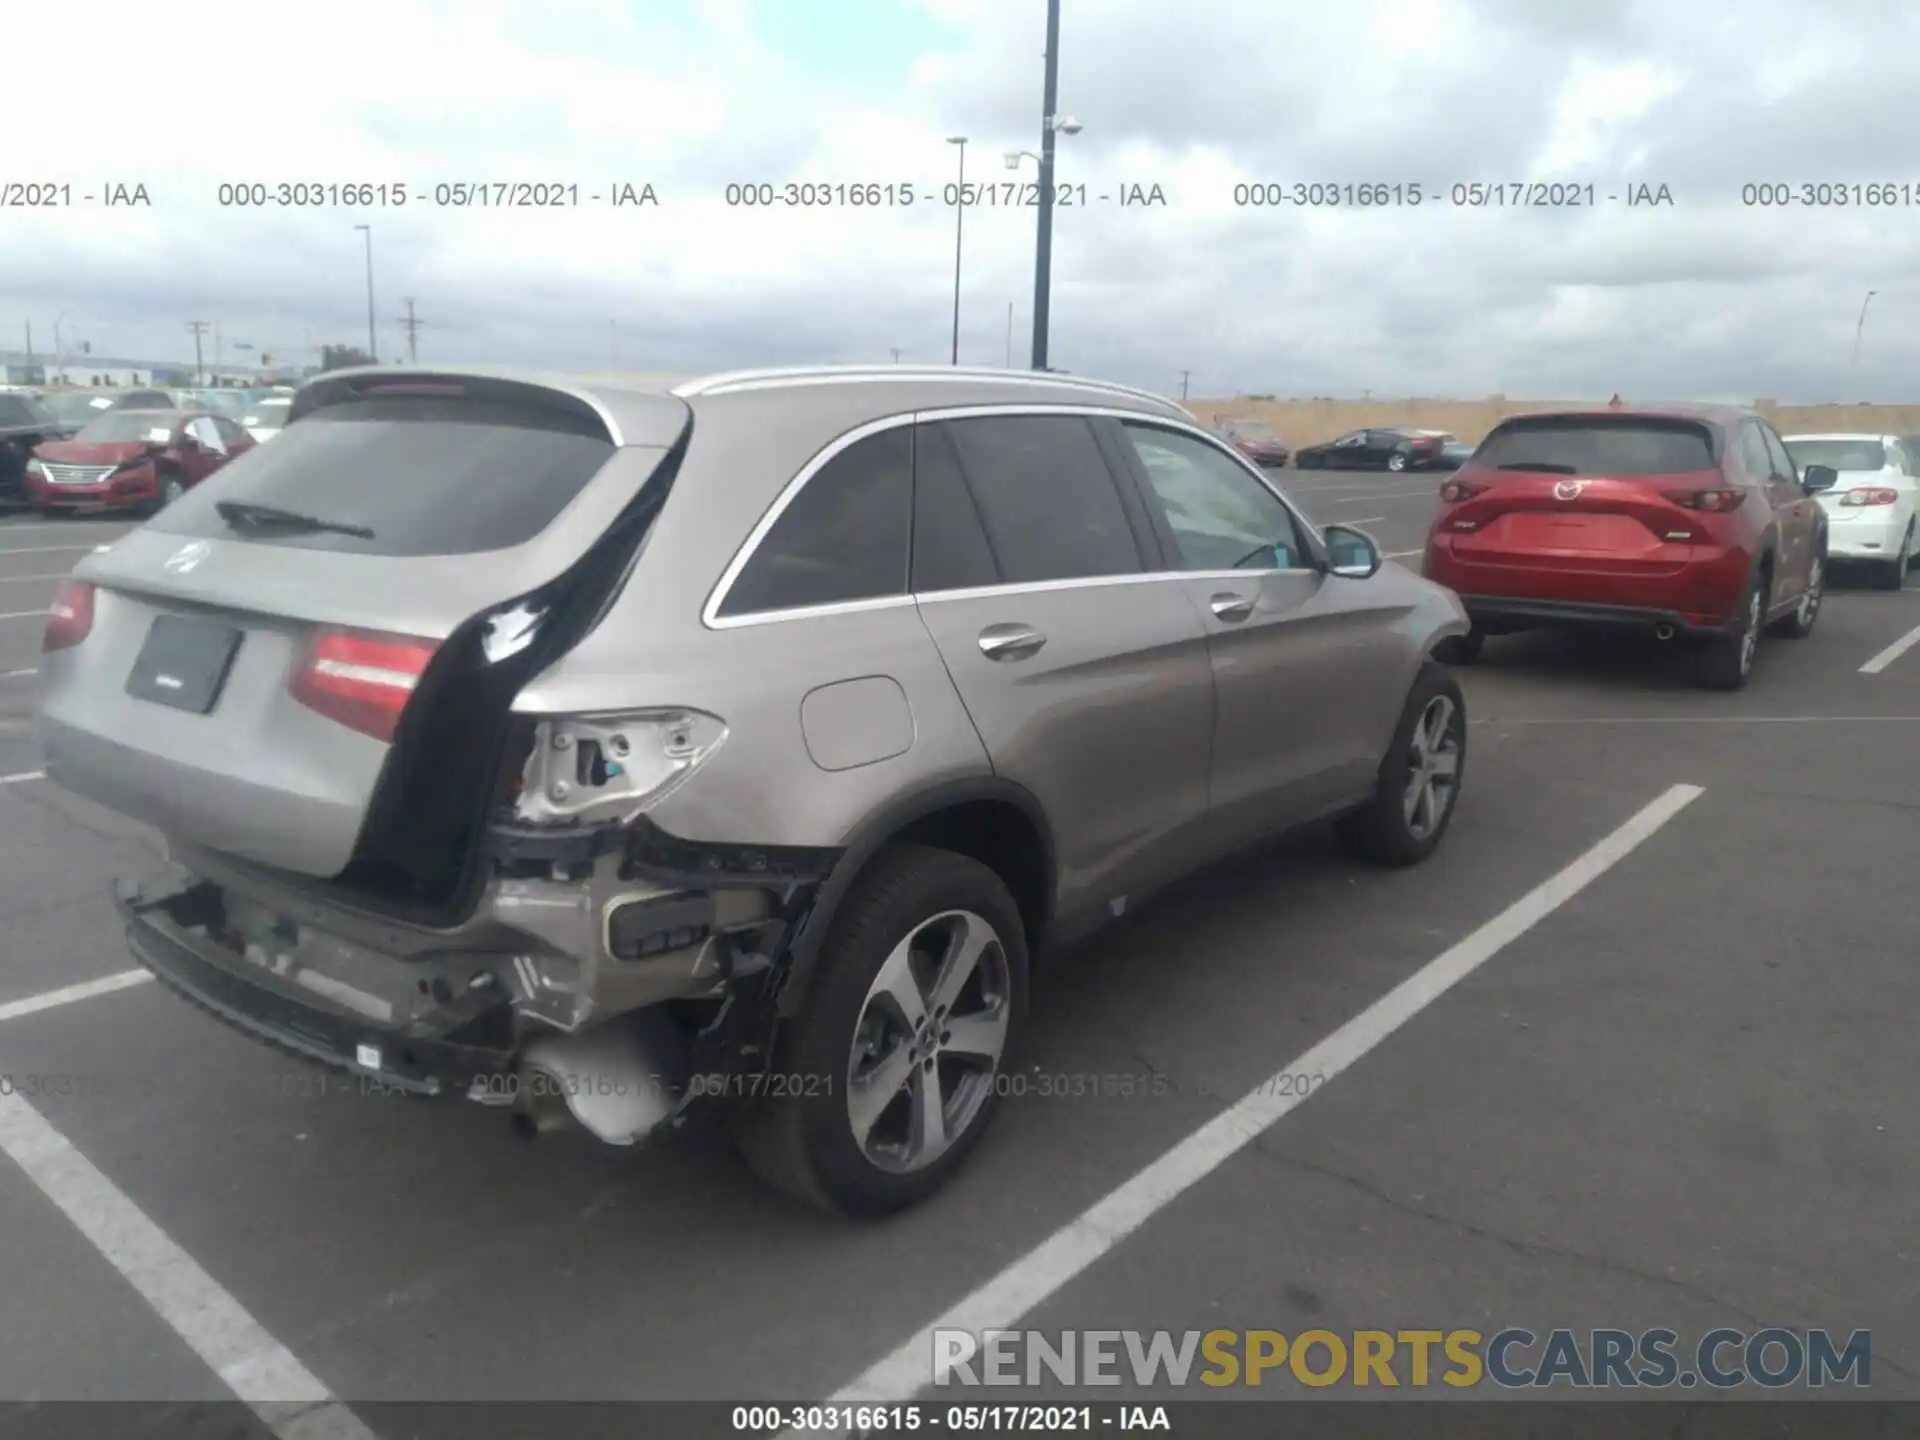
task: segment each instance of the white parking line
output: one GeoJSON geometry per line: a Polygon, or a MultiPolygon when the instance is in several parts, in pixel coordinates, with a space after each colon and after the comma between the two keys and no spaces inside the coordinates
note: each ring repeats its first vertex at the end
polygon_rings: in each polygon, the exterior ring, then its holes
{"type": "Polygon", "coordinates": [[[1676,784],[1578,858],[1383,996],[1242,1099],[947,1311],[836,1394],[831,1403],[906,1402],[930,1382],[935,1330],[1008,1328],[1069,1283],[1157,1213],[1243,1149],[1307,1098],[1278,1082],[1280,1077],[1316,1071],[1331,1081],[1496,954],[1562,906],[1643,843],[1705,791],[1699,786],[1676,784]]]}
{"type": "Polygon", "coordinates": [[[0,612],[0,620],[32,618],[43,618],[50,612],[46,606],[40,609],[20,612],[0,612]]]}
{"type": "Polygon", "coordinates": [[[0,671],[0,679],[6,679],[37,675],[37,667],[28,667],[30,668],[0,671]]]}
{"type": "Polygon", "coordinates": [[[1876,674],[1884,670],[1894,661],[1920,641],[1920,625],[1916,627],[1874,656],[1861,666],[1859,673],[1876,674]]]}
{"type": "Polygon", "coordinates": [[[1397,552],[1387,552],[1384,558],[1405,558],[1424,554],[1424,547],[1415,549],[1397,552]]]}
{"type": "Polygon", "coordinates": [[[0,1022],[13,1019],[123,990],[152,980],[151,971],[135,968],[94,980],[80,983],[0,1005],[0,1022]]]}
{"type": "Polygon", "coordinates": [[[18,1093],[0,1093],[0,1147],[187,1345],[283,1440],[375,1440],[371,1431],[198,1264],[18,1093]]]}
{"type": "Polygon", "coordinates": [[[30,554],[87,551],[95,549],[95,545],[90,543],[78,545],[43,546],[12,548],[0,548],[0,555],[30,554]]]}
{"type": "Polygon", "coordinates": [[[45,777],[45,771],[35,770],[37,771],[21,772],[5,775],[0,775],[0,785],[19,783],[41,779],[45,777]]]}
{"type": "Polygon", "coordinates": [[[59,573],[16,576],[0,576],[0,583],[21,583],[33,581],[48,581],[65,580],[71,578],[71,572],[59,572],[59,573]]]}

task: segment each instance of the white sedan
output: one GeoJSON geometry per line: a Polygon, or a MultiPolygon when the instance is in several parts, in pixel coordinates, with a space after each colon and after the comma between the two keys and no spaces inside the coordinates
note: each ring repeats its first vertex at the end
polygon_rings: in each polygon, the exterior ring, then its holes
{"type": "Polygon", "coordinates": [[[1920,505],[1920,453],[1898,436],[1868,434],[1819,434],[1782,437],[1801,476],[1809,465],[1827,465],[1838,473],[1837,483],[1817,496],[1829,519],[1829,558],[1837,562],[1870,563],[1882,588],[1901,589],[1916,547],[1916,512],[1920,505]]]}
{"type": "Polygon", "coordinates": [[[256,442],[264,442],[270,439],[285,426],[290,409],[291,397],[273,396],[261,400],[242,418],[242,423],[256,442]]]}

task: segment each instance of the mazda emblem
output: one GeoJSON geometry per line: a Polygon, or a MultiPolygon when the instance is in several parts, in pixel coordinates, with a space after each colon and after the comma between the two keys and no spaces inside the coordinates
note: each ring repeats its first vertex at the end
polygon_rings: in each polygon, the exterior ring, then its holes
{"type": "Polygon", "coordinates": [[[1556,499],[1567,501],[1577,499],[1584,489],[1584,482],[1580,480],[1561,480],[1555,484],[1553,493],[1556,499]]]}
{"type": "Polygon", "coordinates": [[[211,553],[211,544],[201,539],[187,543],[163,561],[163,568],[166,573],[178,575],[188,573],[211,553]]]}

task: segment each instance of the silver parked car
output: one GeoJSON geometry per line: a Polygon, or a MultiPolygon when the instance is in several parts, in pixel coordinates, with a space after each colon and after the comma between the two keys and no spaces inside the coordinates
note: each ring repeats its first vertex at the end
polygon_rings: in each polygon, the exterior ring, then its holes
{"type": "Polygon", "coordinates": [[[946,1181],[982,1136],[1018,1051],[1032,965],[1210,859],[1324,816],[1359,855],[1394,865],[1421,861],[1445,834],[1464,773],[1465,708],[1431,648],[1469,627],[1454,595],[1391,563],[1361,531],[1311,525],[1250,465],[1169,400],[1065,375],[889,367],[741,372],[654,392],[493,370],[368,368],[322,376],[300,390],[289,427],[78,568],[50,612],[39,728],[53,780],[163,831],[177,870],[163,883],[119,888],[133,955],[171,987],[247,1033],[390,1088],[502,1106],[525,1134],[572,1127],[627,1145],[711,1106],[765,1176],[791,1192],[857,1216],[904,1207],[946,1181]]]}

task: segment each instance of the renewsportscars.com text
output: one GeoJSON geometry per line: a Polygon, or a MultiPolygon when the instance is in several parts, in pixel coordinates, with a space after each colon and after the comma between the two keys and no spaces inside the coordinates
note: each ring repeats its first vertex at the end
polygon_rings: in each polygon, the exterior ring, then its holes
{"type": "Polygon", "coordinates": [[[1688,1342],[1672,1329],[1551,1329],[1540,1333],[1514,1326],[1488,1334],[1472,1329],[1326,1330],[1121,1331],[935,1330],[930,1381],[940,1388],[1044,1385],[1166,1387],[1398,1387],[1599,1388],[1870,1387],[1871,1335],[1854,1329],[1842,1339],[1825,1330],[1715,1328],[1688,1342]]]}

